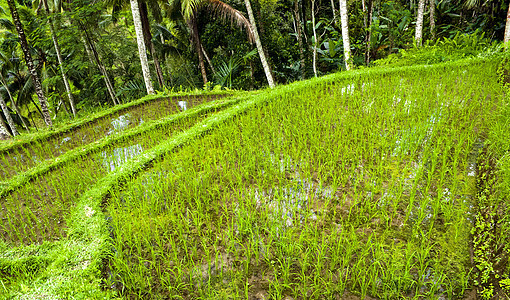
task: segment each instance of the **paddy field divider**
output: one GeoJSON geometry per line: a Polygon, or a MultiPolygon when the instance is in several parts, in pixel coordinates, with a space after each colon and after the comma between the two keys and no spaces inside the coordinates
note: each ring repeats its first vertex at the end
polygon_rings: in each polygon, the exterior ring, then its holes
{"type": "Polygon", "coordinates": [[[51,130],[46,130],[40,133],[30,134],[14,138],[14,141],[0,144],[0,154],[6,152],[46,139],[63,134],[89,124],[93,122],[98,121],[113,114],[122,112],[131,108],[137,107],[152,101],[167,98],[175,98],[193,96],[224,96],[233,95],[233,93],[229,91],[224,91],[204,92],[202,91],[198,93],[176,93],[148,95],[137,100],[123,104],[111,107],[107,109],[92,114],[84,118],[74,121],[69,124],[62,127],[51,130]]]}
{"type": "Polygon", "coordinates": [[[112,144],[130,139],[145,132],[166,126],[182,119],[195,117],[200,114],[208,112],[217,109],[222,109],[241,101],[242,98],[235,98],[231,100],[218,100],[192,108],[183,112],[177,113],[158,120],[145,123],[134,128],[129,129],[117,135],[111,135],[99,140],[67,152],[62,155],[55,158],[44,161],[36,167],[16,176],[5,182],[5,186],[0,189],[0,201],[7,196],[30,181],[49,172],[89,154],[97,152],[112,144]]]}
{"type": "MultiPolygon", "coordinates": [[[[193,140],[198,138],[236,116],[256,106],[288,93],[293,94],[305,88],[321,88],[341,80],[362,79],[366,76],[391,75],[400,72],[412,72],[425,69],[432,70],[452,66],[470,65],[476,63],[484,63],[483,59],[472,59],[464,61],[430,66],[399,67],[393,69],[383,68],[356,70],[352,72],[329,75],[325,77],[278,87],[272,90],[267,90],[258,95],[249,98],[245,98],[234,106],[224,110],[212,116],[197,124],[185,132],[179,134],[163,142],[126,163],[121,167],[100,180],[77,200],[77,204],[68,222],[69,232],[67,239],[51,244],[44,243],[45,248],[52,248],[39,258],[48,262],[44,275],[35,281],[29,293],[34,295],[44,293],[49,299],[72,296],[77,299],[107,299],[113,296],[113,292],[101,287],[101,273],[104,261],[111,251],[107,241],[109,237],[107,222],[103,213],[103,206],[110,195],[119,189],[123,184],[156,161],[193,140]]],[[[18,257],[20,263],[28,257],[37,257],[37,246],[27,246],[25,251],[19,250],[25,254],[18,257]]],[[[126,139],[135,135],[127,132],[121,138],[126,139]]],[[[74,159],[84,155],[76,151],[74,159]]],[[[20,178],[19,185],[28,180],[20,178]]],[[[47,164],[46,169],[51,168],[47,164]]]]}

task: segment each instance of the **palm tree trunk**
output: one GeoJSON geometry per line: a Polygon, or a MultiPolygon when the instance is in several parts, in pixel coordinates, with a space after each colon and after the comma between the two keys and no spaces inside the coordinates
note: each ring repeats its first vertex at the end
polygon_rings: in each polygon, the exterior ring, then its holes
{"type": "Polygon", "coordinates": [[[416,44],[419,48],[422,44],[423,32],[423,22],[425,6],[425,0],[419,0],[418,5],[417,17],[416,24],[415,38],[416,44]]]}
{"type": "Polygon", "coordinates": [[[437,39],[436,38],[435,19],[435,1],[437,0],[430,0],[430,31],[432,39],[433,40],[437,39]]]}
{"type": "Polygon", "coordinates": [[[248,13],[250,22],[251,24],[251,29],[257,48],[259,55],[268,83],[271,88],[275,88],[274,80],[267,62],[259,35],[257,29],[253,12],[251,6],[250,0],[244,0],[248,13]]]}
{"type": "Polygon", "coordinates": [[[146,49],[143,34],[142,24],[140,14],[138,0],[130,0],[131,8],[136,35],[137,42],[139,54],[142,70],[144,81],[146,86],[147,94],[154,94],[154,90],[152,84],[148,62],[146,49]]]}
{"type": "Polygon", "coordinates": [[[80,25],[85,35],[84,42],[86,46],[86,50],[90,58],[91,53],[100,72],[103,76],[104,81],[111,98],[114,105],[121,104],[117,98],[112,84],[110,80],[106,69],[102,63],[98,53],[92,40],[87,30],[84,25],[80,21],[80,25]]]}
{"type": "Polygon", "coordinates": [[[505,50],[507,50],[509,46],[510,36],[510,3],[509,6],[507,14],[505,30],[504,39],[504,44],[505,50]]]}
{"type": "Polygon", "coordinates": [[[368,0],[366,4],[365,6],[364,4],[364,14],[366,17],[365,21],[364,19],[364,24],[366,28],[367,32],[366,41],[366,47],[365,62],[367,66],[369,65],[371,58],[371,50],[372,28],[372,18],[374,9],[373,6],[373,0],[368,0]]]}
{"type": "Polygon", "coordinates": [[[300,67],[301,75],[304,79],[305,59],[303,44],[303,40],[301,26],[301,21],[299,9],[299,0],[295,0],[294,10],[294,14],[296,22],[296,28],[297,38],[299,47],[300,63],[300,67]]]}
{"type": "Polygon", "coordinates": [[[24,54],[25,60],[33,81],[35,89],[41,108],[43,114],[43,118],[47,126],[52,126],[52,123],[48,107],[48,103],[46,98],[44,95],[41,83],[32,60],[27,40],[16,8],[13,0],[7,0],[8,4],[14,24],[18,33],[20,40],[21,47],[24,54]]]}
{"type": "Polygon", "coordinates": [[[312,24],[314,41],[313,42],[313,47],[312,64],[314,75],[316,78],[317,76],[317,68],[316,64],[317,58],[317,43],[318,43],[316,31],[315,25],[316,27],[315,18],[315,0],[311,0],[311,8],[312,24]]]}
{"type": "Polygon", "coordinates": [[[2,95],[0,93],[0,106],[4,115],[13,134],[15,136],[19,135],[14,122],[11,116],[10,115],[9,111],[2,95]]]}
{"type": "Polygon", "coordinates": [[[11,135],[7,128],[7,124],[4,122],[3,118],[0,117],[0,140],[4,138],[4,136],[8,137],[12,136],[11,135]]]}
{"type": "Polygon", "coordinates": [[[27,131],[29,131],[29,127],[26,123],[22,116],[20,111],[11,93],[1,72],[0,73],[0,79],[2,84],[6,90],[13,107],[16,112],[20,118],[23,124],[27,131]]]}
{"type": "Polygon", "coordinates": [[[352,68],[352,62],[350,46],[350,42],[348,26],[347,4],[346,0],[340,0],[340,15],[341,19],[342,35],[344,51],[344,58],[347,70],[351,70],[352,68]]]}
{"type": "Polygon", "coordinates": [[[215,69],[208,55],[203,46],[202,44],[201,46],[201,50],[203,54],[204,58],[205,58],[211,69],[211,70],[215,76],[216,72],[215,69]]]}
{"type": "Polygon", "coordinates": [[[336,13],[335,9],[334,0],[331,0],[331,5],[333,17],[333,21],[336,25],[336,13]]]}
{"type": "Polygon", "coordinates": [[[155,47],[152,41],[152,35],[150,29],[150,24],[149,22],[147,6],[145,2],[139,2],[140,14],[145,43],[149,48],[151,52],[152,59],[153,59],[157,77],[159,86],[162,89],[164,85],[164,81],[163,74],[159,61],[157,57],[155,47]]]}
{"type": "Polygon", "coordinates": [[[68,97],[72,112],[74,117],[76,117],[76,110],[73,96],[72,95],[70,86],[66,75],[63,66],[63,61],[57,37],[56,35],[52,18],[50,16],[50,12],[48,7],[47,0],[43,0],[44,7],[48,16],[48,22],[50,27],[50,31],[54,46],[57,55],[59,67],[62,74],[62,77],[68,97]]]}
{"type": "Polygon", "coordinates": [[[203,53],[201,50],[202,46],[198,32],[198,26],[197,22],[196,17],[194,14],[188,21],[188,25],[190,28],[192,36],[192,38],[194,42],[198,56],[199,62],[199,66],[201,73],[204,85],[205,86],[206,86],[208,81],[205,66],[204,60],[203,53]]]}

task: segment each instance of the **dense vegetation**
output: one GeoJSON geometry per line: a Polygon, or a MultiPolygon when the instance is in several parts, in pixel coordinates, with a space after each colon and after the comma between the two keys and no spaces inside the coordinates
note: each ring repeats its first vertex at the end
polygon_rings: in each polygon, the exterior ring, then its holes
{"type": "Polygon", "coordinates": [[[510,6],[502,1],[451,0],[271,1],[188,0],[164,2],[139,0],[113,1],[38,2],[6,0],[0,25],[0,117],[0,299],[473,299],[510,299],[510,152],[508,87],[510,82],[508,42],[510,35],[510,6]]]}
{"type": "Polygon", "coordinates": [[[3,135],[14,134],[55,122],[59,123],[76,114],[81,115],[142,97],[148,92],[202,89],[216,86],[245,90],[264,88],[272,77],[276,83],[283,84],[343,70],[351,64],[355,67],[394,63],[397,59],[399,64],[434,63],[473,56],[486,55],[500,51],[505,30],[506,16],[509,6],[506,1],[448,0],[350,0],[328,1],[280,0],[248,1],[188,0],[163,2],[141,0],[130,3],[126,1],[18,1],[10,0],[3,4],[0,39],[0,95],[6,103],[0,112],[3,135]],[[16,10],[27,40],[24,44],[13,16],[16,10]],[[17,129],[11,129],[6,114],[11,115],[17,129]],[[39,94],[34,75],[38,77],[42,85],[39,94]],[[345,51],[350,50],[349,61],[345,60],[345,51]],[[261,64],[260,55],[264,56],[267,64],[261,64]],[[343,25],[348,25],[347,32],[342,32],[343,25]],[[31,56],[32,69],[26,57],[31,56]],[[142,62],[147,62],[147,68],[142,68],[142,62]],[[250,18],[247,3],[252,13],[250,18]]]}

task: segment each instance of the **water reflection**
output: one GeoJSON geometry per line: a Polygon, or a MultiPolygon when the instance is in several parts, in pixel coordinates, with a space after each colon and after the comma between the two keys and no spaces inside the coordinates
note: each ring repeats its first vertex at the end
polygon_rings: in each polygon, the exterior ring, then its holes
{"type": "Polygon", "coordinates": [[[143,148],[140,144],[136,144],[131,146],[126,147],[116,148],[111,151],[103,151],[101,154],[103,160],[102,163],[103,167],[107,169],[110,172],[112,172],[132,158],[139,155],[143,152],[143,148]]]}

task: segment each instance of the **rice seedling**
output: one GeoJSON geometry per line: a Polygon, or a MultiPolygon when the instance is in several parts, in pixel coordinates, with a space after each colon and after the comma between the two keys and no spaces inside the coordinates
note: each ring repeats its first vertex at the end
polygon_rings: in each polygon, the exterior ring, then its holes
{"type": "Polygon", "coordinates": [[[31,173],[16,179],[10,186],[2,191],[2,204],[1,216],[3,221],[0,230],[6,243],[21,244],[39,243],[45,240],[59,240],[65,236],[65,218],[72,211],[73,201],[77,198],[95,182],[109,173],[120,167],[127,161],[139,155],[145,150],[149,149],[166,139],[173,133],[190,127],[200,120],[213,114],[218,110],[238,102],[239,98],[232,101],[221,101],[192,109],[187,112],[146,124],[126,131],[122,134],[105,140],[101,143],[96,143],[75,150],[68,153],[63,160],[40,166],[31,173]]]}
{"type": "MultiPolygon", "coordinates": [[[[350,297],[451,299],[464,297],[470,289],[476,288],[481,293],[504,289],[506,280],[495,281],[496,276],[507,276],[508,272],[475,271],[477,266],[494,266],[493,257],[478,255],[473,266],[470,251],[472,228],[479,228],[480,207],[490,207],[494,215],[501,215],[501,205],[495,206],[493,201],[481,202],[477,186],[483,159],[479,155],[496,107],[504,103],[504,92],[497,80],[495,61],[473,60],[440,66],[358,71],[345,75],[336,75],[284,87],[265,93],[209,118],[171,139],[153,139],[147,135],[115,144],[104,154],[98,153],[93,161],[84,163],[84,168],[101,169],[102,174],[86,173],[98,184],[83,193],[67,222],[69,228],[55,244],[61,249],[73,249],[64,261],[50,264],[49,269],[66,266],[71,269],[45,278],[46,286],[57,298],[73,288],[73,296],[89,294],[92,286],[97,299],[113,294],[136,299],[182,298],[187,299],[207,298],[328,299],[350,297]],[[140,153],[139,139],[147,142],[152,149],[125,163],[116,157],[140,153]],[[103,272],[103,291],[97,291],[97,279],[82,279],[96,276],[106,255],[107,263],[103,272]]],[[[498,245],[505,234],[488,239],[475,239],[476,245],[498,245]]],[[[12,230],[11,239],[39,234],[21,226],[19,234],[12,230]]],[[[10,211],[28,216],[38,213],[30,207],[10,211]]],[[[474,236],[487,236],[483,230],[474,236]]],[[[13,289],[23,289],[17,282],[13,289]]],[[[63,174],[73,171],[61,169],[63,174]]]]}
{"type": "Polygon", "coordinates": [[[459,298],[473,283],[469,250],[472,200],[469,196],[469,153],[477,144],[481,134],[486,130],[491,108],[502,101],[503,92],[497,81],[494,61],[444,67],[407,70],[323,79],[301,87],[297,84],[280,90],[265,106],[260,105],[180,150],[129,182],[109,200],[107,208],[111,230],[111,256],[106,285],[125,296],[148,299],[177,297],[186,299],[223,297],[310,298],[332,298],[353,295],[390,299],[401,298],[459,298]]]}
{"type": "Polygon", "coordinates": [[[1,148],[0,161],[0,180],[7,180],[11,177],[20,174],[45,160],[55,158],[77,147],[88,144],[108,136],[153,120],[157,120],[175,112],[184,110],[200,104],[226,95],[190,95],[176,97],[160,96],[156,99],[150,97],[146,99],[111,109],[101,113],[97,116],[88,118],[54,132],[47,133],[28,141],[22,140],[1,148]]]}

